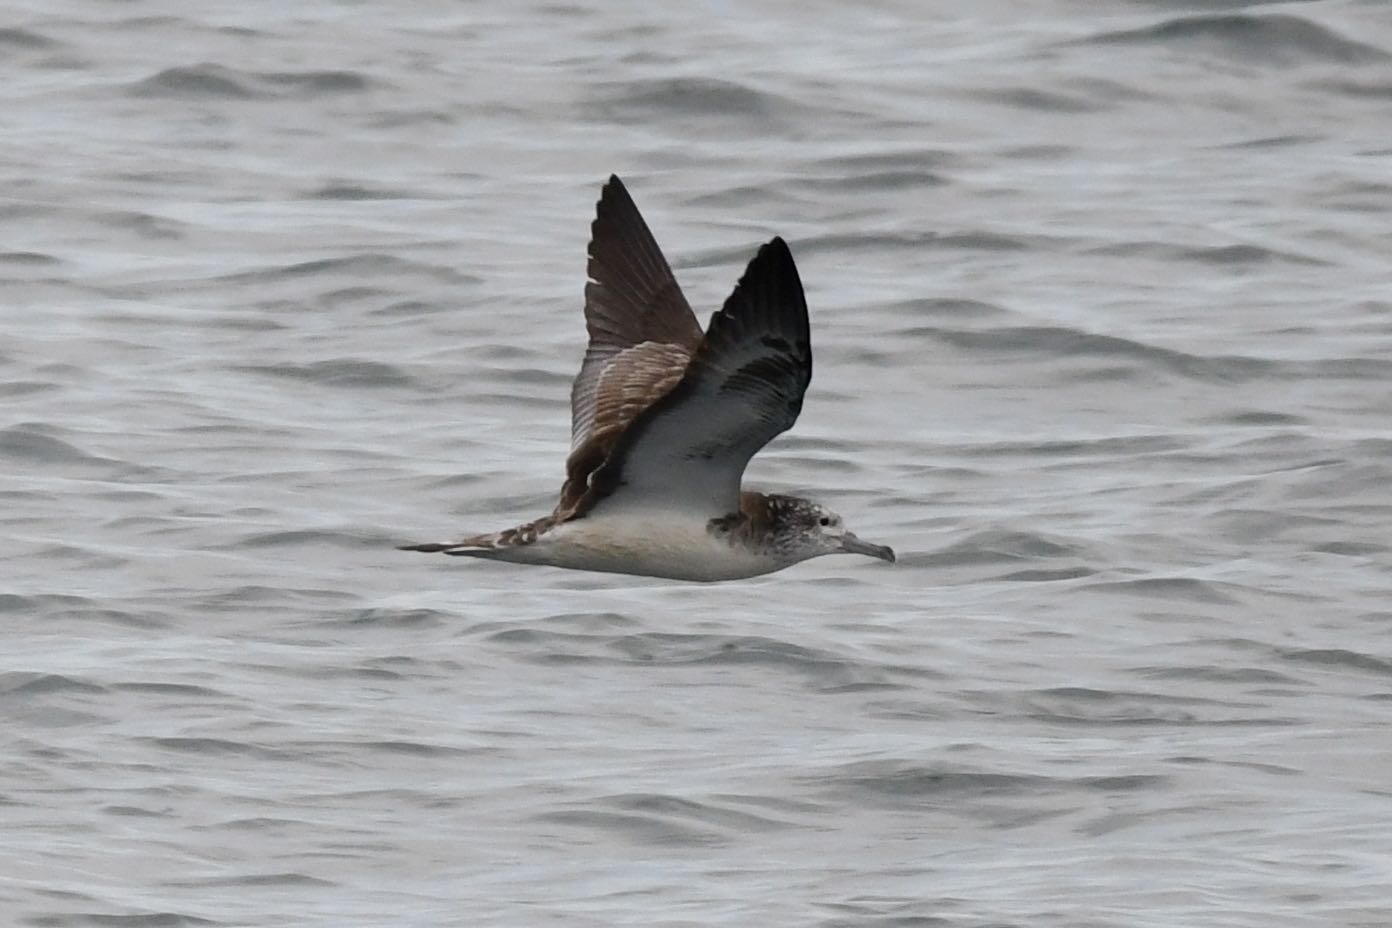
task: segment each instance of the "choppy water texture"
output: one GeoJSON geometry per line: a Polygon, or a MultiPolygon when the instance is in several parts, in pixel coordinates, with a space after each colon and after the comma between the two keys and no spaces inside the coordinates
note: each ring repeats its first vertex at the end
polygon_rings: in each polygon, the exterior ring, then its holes
{"type": "Polygon", "coordinates": [[[4,658],[0,658],[0,923],[18,926],[1089,926],[1380,926],[1392,924],[1392,610],[1388,598],[1392,527],[1392,8],[1379,0],[1264,5],[1240,2],[469,4],[84,4],[20,1],[0,29],[3,248],[0,347],[4,658]],[[753,484],[814,494],[902,555],[898,566],[831,557],[750,582],[704,586],[407,555],[393,544],[509,525],[550,508],[568,443],[568,387],[582,351],[580,296],[592,203],[611,170],[625,176],[703,316],[720,304],[758,243],[777,233],[791,240],[811,301],[818,370],[799,426],[754,463],[753,484]]]}

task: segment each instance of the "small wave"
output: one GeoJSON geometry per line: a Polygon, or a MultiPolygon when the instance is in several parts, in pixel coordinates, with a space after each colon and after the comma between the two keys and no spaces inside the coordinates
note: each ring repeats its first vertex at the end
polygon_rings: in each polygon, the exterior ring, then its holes
{"type": "Polygon", "coordinates": [[[1052,724],[1097,726],[1102,725],[1136,726],[1170,725],[1179,726],[1234,725],[1291,725],[1293,720],[1282,717],[1255,717],[1251,715],[1252,706],[1242,702],[1229,702],[1192,696],[1180,696],[1163,693],[1106,690],[1084,687],[1058,687],[1035,691],[1027,696],[1024,714],[1033,719],[1052,724]]]}
{"type": "Polygon", "coordinates": [[[1167,242],[1147,241],[1132,241],[1107,245],[1087,250],[1089,254],[1119,257],[1137,257],[1163,261],[1189,261],[1215,265],[1243,266],[1285,263],[1306,266],[1329,266],[1329,262],[1304,255],[1247,244],[1235,244],[1208,246],[1190,246],[1167,242]]]}
{"type": "Polygon", "coordinates": [[[1386,62],[1392,55],[1377,47],[1341,37],[1333,31],[1301,17],[1283,14],[1213,14],[1178,17],[1144,28],[1107,32],[1082,41],[1091,44],[1150,45],[1169,49],[1183,48],[1262,65],[1276,66],[1313,61],[1350,64],[1386,62]]]}
{"type": "Polygon", "coordinates": [[[1106,592],[1168,601],[1173,600],[1218,605],[1231,605],[1237,601],[1223,589],[1232,585],[1186,577],[1149,577],[1130,580],[1102,582],[1088,585],[1085,589],[1095,592],[1106,592]]]}
{"type": "Polygon", "coordinates": [[[223,276],[222,280],[235,283],[250,283],[303,278],[324,275],[340,275],[346,272],[363,274],[369,276],[387,276],[405,269],[410,263],[392,255],[377,253],[365,253],[349,256],[309,260],[275,267],[235,272],[223,276]]]}
{"type": "Polygon", "coordinates": [[[378,285],[383,281],[406,276],[423,274],[444,283],[458,285],[477,283],[479,278],[448,266],[411,261],[389,254],[368,252],[337,257],[316,259],[283,265],[242,270],[222,275],[218,280],[230,284],[260,284],[284,281],[297,281],[307,278],[324,277],[337,283],[347,280],[362,279],[372,285],[378,285]]]}
{"type": "Polygon", "coordinates": [[[366,314],[370,316],[393,317],[414,317],[457,312],[459,307],[454,302],[432,301],[411,299],[401,300],[367,310],[366,314]]]}
{"type": "Polygon", "coordinates": [[[216,100],[248,100],[286,98],[309,98],[367,91],[374,83],[359,73],[347,71],[252,72],[211,63],[167,68],[132,85],[130,91],[134,96],[216,100]]]}
{"type": "Polygon", "coordinates": [[[1045,558],[1075,557],[1082,554],[1076,547],[1032,533],[997,530],[988,530],[976,533],[945,548],[919,559],[933,566],[956,566],[980,564],[1006,564],[1045,558]]]}
{"type": "Polygon", "coordinates": [[[805,109],[783,97],[732,81],[709,78],[674,78],[672,79],[607,85],[600,90],[603,96],[590,102],[587,108],[598,118],[623,124],[648,123],[655,118],[679,119],[683,124],[736,123],[756,127],[763,134],[776,130],[805,109]]]}
{"type": "Polygon", "coordinates": [[[19,49],[45,50],[57,47],[61,43],[42,34],[27,29],[15,27],[0,28],[0,47],[19,49]]]}
{"type": "MultiPolygon", "coordinates": [[[[78,474],[117,483],[148,482],[168,482],[175,479],[173,472],[157,467],[139,464],[91,453],[51,433],[59,431],[42,423],[29,422],[0,430],[0,461],[16,462],[26,469],[53,468],[66,474],[78,474]]],[[[41,392],[50,388],[42,383],[22,392],[41,392]]],[[[110,437],[104,436],[99,440],[108,441],[110,437]]]]}
{"type": "MultiPolygon", "coordinates": [[[[722,844],[744,835],[763,833],[794,827],[794,823],[731,807],[729,802],[700,801],[666,794],[635,793],[596,798],[584,806],[540,813],[535,820],[606,832],[638,844],[660,846],[702,846],[722,844]]],[[[816,807],[809,803],[798,803],[801,811],[816,807]]]]}
{"type": "Polygon", "coordinates": [[[1083,567],[1073,567],[1049,570],[1037,569],[1017,571],[999,576],[996,580],[1011,582],[1054,582],[1079,579],[1095,575],[1096,571],[1092,569],[1083,567]]]}
{"type": "Polygon", "coordinates": [[[355,599],[354,595],[339,589],[296,589],[255,585],[244,585],[214,592],[198,590],[170,591],[181,594],[197,594],[191,601],[195,608],[217,612],[240,611],[252,606],[284,604],[288,601],[312,604],[330,604],[349,601],[355,599]]]}
{"type": "Polygon", "coordinates": [[[670,847],[696,847],[722,844],[731,839],[721,832],[655,816],[615,812],[603,810],[577,809],[541,813],[533,818],[538,821],[602,831],[641,846],[670,847]]]}
{"type": "Polygon", "coordinates": [[[217,921],[198,916],[164,910],[127,914],[84,914],[70,918],[45,916],[41,919],[30,920],[27,924],[35,926],[81,926],[93,928],[215,928],[237,924],[232,922],[217,921]]]}
{"type": "Polygon", "coordinates": [[[841,793],[852,793],[858,800],[870,802],[887,800],[895,804],[906,802],[918,806],[928,802],[954,806],[973,798],[1000,800],[1013,799],[1032,800],[1044,795],[1063,793],[1127,793],[1154,790],[1170,782],[1167,776],[1147,774],[1069,777],[1002,773],[985,770],[927,766],[908,761],[882,760],[850,764],[807,780],[811,785],[841,793]]]}
{"type": "Polygon", "coordinates": [[[1382,676],[1392,676],[1392,660],[1346,649],[1331,648],[1333,649],[1287,649],[1280,652],[1281,659],[1293,662],[1362,671],[1382,676]]]}
{"type": "MultiPolygon", "coordinates": [[[[711,190],[686,197],[683,202],[689,207],[699,207],[723,211],[743,210],[764,213],[773,213],[791,209],[797,211],[805,208],[807,202],[780,189],[791,185],[786,182],[754,185],[738,185],[711,190]]],[[[807,183],[804,178],[800,183],[807,183]]]]}
{"type": "Polygon", "coordinates": [[[1033,87],[1010,87],[973,92],[973,96],[984,101],[1035,112],[1085,113],[1098,112],[1106,107],[1080,97],[1067,95],[1056,91],[1046,91],[1033,87]]]}
{"type": "Polygon", "coordinates": [[[1186,249],[1179,255],[1182,259],[1198,261],[1211,264],[1230,265],[1244,265],[1282,262],[1315,266],[1329,266],[1329,262],[1306,256],[1245,244],[1228,245],[1186,249]]]}
{"type": "Polygon", "coordinates": [[[219,550],[232,550],[289,547],[299,547],[307,545],[323,545],[351,549],[379,547],[380,541],[368,541],[352,533],[309,529],[292,529],[287,530],[247,534],[233,541],[215,547],[219,550]]]}
{"type": "Polygon", "coordinates": [[[846,193],[860,194],[881,191],[898,193],[946,186],[951,183],[949,176],[933,168],[946,159],[927,152],[873,155],[832,158],[816,162],[814,168],[822,173],[802,176],[789,183],[810,201],[823,201],[829,196],[846,193]]]}
{"type": "Polygon", "coordinates": [[[490,633],[487,640],[523,651],[523,657],[548,663],[602,662],[665,667],[708,665],[750,665],[802,674],[814,691],[826,693],[898,688],[904,685],[897,679],[902,676],[926,676],[930,673],[916,668],[886,666],[766,637],[663,633],[613,634],[579,634],[516,626],[490,633]]]}
{"type": "Polygon", "coordinates": [[[227,739],[204,737],[141,737],[137,740],[167,751],[204,756],[245,756],[268,760],[283,761],[300,758],[300,753],[287,750],[274,750],[262,746],[227,739]]]}
{"type": "Polygon", "coordinates": [[[56,693],[79,693],[87,695],[106,692],[105,687],[59,674],[14,671],[0,674],[0,696],[21,696],[44,695],[56,693]]]}
{"type": "Polygon", "coordinates": [[[1321,89],[1341,94],[1351,98],[1372,100],[1381,102],[1392,101],[1392,81],[1379,81],[1365,82],[1350,80],[1331,80],[1318,82],[1314,85],[1321,89]]]}
{"type": "Polygon", "coordinates": [[[109,227],[133,231],[142,238],[150,240],[177,240],[183,238],[184,224],[167,218],[138,211],[124,210],[101,213],[95,217],[98,222],[109,227]]]}
{"type": "Polygon", "coordinates": [[[0,252],[0,263],[33,266],[53,266],[63,263],[61,259],[55,256],[43,253],[27,251],[12,251],[8,252],[0,252]]]}
{"type": "Polygon", "coordinates": [[[1300,686],[1304,683],[1297,678],[1265,668],[1249,666],[1230,667],[1208,666],[1169,666],[1137,669],[1136,673],[1150,679],[1191,681],[1213,683],[1250,684],[1300,686]]]}
{"type": "Polygon", "coordinates": [[[21,425],[0,430],[0,458],[35,464],[110,464],[118,462],[87,453],[67,442],[47,434],[36,425],[21,425]]]}
{"type": "Polygon", "coordinates": [[[173,624],[168,614],[148,609],[133,611],[114,608],[105,602],[76,595],[51,593],[25,596],[10,594],[0,595],[0,613],[10,612],[41,616],[48,622],[73,621],[105,623],[131,628],[148,629],[166,628],[173,624]]]}
{"type": "Polygon", "coordinates": [[[400,368],[382,362],[349,358],[341,358],[300,365],[288,364],[247,365],[236,368],[241,371],[325,386],[342,387],[377,388],[410,386],[416,382],[400,368]]]}
{"type": "Polygon", "coordinates": [[[104,814],[109,815],[133,818],[169,819],[175,818],[177,813],[167,810],[154,810],[135,806],[115,804],[101,807],[100,811],[104,814]]]}
{"type": "Polygon", "coordinates": [[[1245,382],[1271,373],[1281,367],[1277,362],[1245,356],[1227,355],[1206,356],[1151,345],[1119,336],[1094,334],[1070,328],[1042,326],[1012,326],[984,330],[923,327],[916,334],[929,336],[958,349],[969,351],[1050,355],[1057,357],[1094,357],[1108,360],[1125,359],[1143,362],[1163,370],[1200,380],[1226,382],[1245,382]]]}
{"type": "Polygon", "coordinates": [[[182,699],[227,699],[230,694],[220,690],[192,684],[141,681],[110,684],[112,689],[121,691],[161,695],[176,696],[182,699]]]}
{"type": "Polygon", "coordinates": [[[131,92],[138,96],[156,96],[189,98],[250,99],[256,95],[246,75],[217,65],[207,64],[191,67],[177,67],[166,69],[135,84],[131,92]]]}
{"type": "Polygon", "coordinates": [[[361,184],[349,183],[330,183],[316,188],[305,194],[306,198],[311,199],[347,201],[396,200],[403,199],[418,199],[420,195],[404,191],[376,188],[361,184]]]}
{"type": "Polygon", "coordinates": [[[392,755],[400,755],[414,757],[454,757],[472,755],[477,753],[475,749],[440,745],[414,741],[394,740],[348,742],[332,744],[320,742],[313,743],[310,747],[319,748],[328,746],[353,748],[355,752],[359,749],[392,755]]]}
{"type": "Polygon", "coordinates": [[[944,149],[913,149],[904,151],[882,152],[833,156],[815,161],[814,165],[819,168],[837,173],[850,175],[909,172],[916,173],[931,167],[944,168],[960,164],[962,159],[959,154],[944,149]]]}
{"type": "Polygon", "coordinates": [[[1315,552],[1348,557],[1370,557],[1387,554],[1392,548],[1385,544],[1349,541],[1333,541],[1315,545],[1310,549],[1315,552]]]}
{"type": "Polygon", "coordinates": [[[286,872],[220,876],[200,879],[169,881],[168,885],[183,888],[219,887],[335,887],[339,885],[333,881],[300,873],[286,872]]]}
{"type": "MultiPolygon", "coordinates": [[[[959,320],[964,318],[977,319],[997,318],[1009,315],[1009,310],[999,305],[967,298],[923,298],[888,304],[885,308],[887,312],[897,316],[911,317],[917,320],[931,318],[959,320]]],[[[934,334],[934,330],[926,328],[921,331],[917,327],[903,330],[897,334],[912,336],[918,334],[934,334]]]]}
{"type": "Polygon", "coordinates": [[[10,381],[0,383],[0,396],[9,397],[27,396],[39,393],[56,391],[62,388],[57,384],[49,382],[27,381],[10,381]]]}
{"type": "Polygon", "coordinates": [[[1025,239],[983,231],[970,231],[950,233],[928,231],[915,233],[828,234],[800,239],[797,244],[799,254],[829,253],[843,256],[858,251],[880,251],[884,249],[915,249],[932,248],[992,252],[1010,252],[1027,250],[1030,246],[1025,239]]]}
{"type": "Polygon", "coordinates": [[[1235,410],[1211,417],[1207,420],[1216,424],[1243,427],[1296,427],[1306,425],[1309,420],[1304,416],[1267,410],[1235,410]]]}
{"type": "Polygon", "coordinates": [[[1271,150],[1315,144],[1324,140],[1324,135],[1306,134],[1288,134],[1268,135],[1264,134],[1232,142],[1221,143],[1213,146],[1215,150],[1271,150]]]}
{"type": "Polygon", "coordinates": [[[398,628],[428,628],[439,627],[453,622],[455,617],[446,613],[426,608],[405,609],[368,608],[355,611],[343,619],[344,624],[361,626],[365,625],[398,628]]]}
{"type": "Polygon", "coordinates": [[[945,186],[950,182],[944,175],[919,168],[903,168],[895,170],[869,171],[831,178],[815,178],[801,180],[800,186],[832,193],[890,191],[899,192],[945,186]]]}
{"type": "Polygon", "coordinates": [[[372,89],[374,82],[354,71],[332,70],[328,71],[282,72],[265,72],[256,74],[257,78],[267,85],[288,90],[296,96],[320,96],[332,94],[357,93],[372,89]]]}
{"type": "Polygon", "coordinates": [[[257,816],[251,816],[226,820],[212,824],[201,824],[193,827],[197,830],[232,830],[265,831],[289,827],[301,827],[309,824],[303,820],[285,817],[257,816]]]}

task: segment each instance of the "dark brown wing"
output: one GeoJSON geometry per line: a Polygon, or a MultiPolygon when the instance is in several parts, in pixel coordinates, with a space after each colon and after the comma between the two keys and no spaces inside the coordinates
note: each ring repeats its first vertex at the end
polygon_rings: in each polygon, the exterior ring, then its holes
{"type": "Polygon", "coordinates": [[[628,505],[698,511],[713,518],[739,511],[741,479],[747,463],[756,452],[796,421],[812,371],[808,316],[802,285],[789,248],[777,237],[760,249],[722,309],[713,316],[709,329],[678,384],[636,417],[590,480],[590,491],[578,507],[578,515],[596,506],[628,505]]]}
{"type": "Polygon", "coordinates": [[[567,480],[557,512],[560,516],[570,511],[588,486],[591,473],[607,459],[617,440],[637,415],[672,389],[680,380],[702,337],[700,327],[654,238],[620,179],[611,175],[598,203],[590,240],[585,312],[589,346],[572,389],[572,448],[567,464],[567,480]]]}
{"type": "Polygon", "coordinates": [[[585,290],[585,313],[588,341],[585,358],[572,390],[573,450],[585,442],[594,428],[602,377],[609,364],[621,353],[647,343],[680,346],[690,353],[701,343],[701,328],[649,229],[619,177],[611,175],[598,203],[589,247],[588,280],[585,290]]]}

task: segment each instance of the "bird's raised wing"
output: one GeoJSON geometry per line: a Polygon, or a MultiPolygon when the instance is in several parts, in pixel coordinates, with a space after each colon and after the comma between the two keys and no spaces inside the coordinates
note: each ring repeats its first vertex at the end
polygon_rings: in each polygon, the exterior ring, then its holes
{"type": "Polygon", "coordinates": [[[790,251],[781,238],[775,238],[760,249],[722,309],[714,314],[707,332],[676,385],[635,417],[590,479],[589,491],[575,513],[632,502],[645,507],[691,509],[715,517],[739,512],[741,477],[750,458],[773,438],[794,424],[813,371],[807,311],[802,285],[790,251]]]}
{"type": "Polygon", "coordinates": [[[572,444],[558,514],[572,510],[589,486],[592,473],[608,458],[620,436],[641,413],[677,385],[702,338],[701,329],[664,256],[620,178],[611,175],[598,203],[590,241],[585,311],[589,345],[572,390],[572,444]]]}
{"type": "MultiPolygon", "coordinates": [[[[701,328],[650,231],[619,177],[611,175],[598,203],[589,247],[588,280],[585,290],[585,316],[589,342],[581,369],[572,388],[572,451],[587,442],[595,431],[611,424],[602,407],[605,374],[611,363],[625,353],[647,344],[679,347],[689,355],[701,343],[701,328]]],[[[631,384],[634,371],[620,380],[631,384]]],[[[649,366],[639,363],[636,370],[649,366]]]]}

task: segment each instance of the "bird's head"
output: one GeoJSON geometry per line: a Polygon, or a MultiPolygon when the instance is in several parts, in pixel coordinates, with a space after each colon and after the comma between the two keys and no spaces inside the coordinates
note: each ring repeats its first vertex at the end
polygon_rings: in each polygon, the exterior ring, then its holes
{"type": "Polygon", "coordinates": [[[863,541],[847,529],[841,516],[819,504],[799,497],[770,495],[766,498],[766,510],[773,531],[774,545],[780,552],[796,561],[829,554],[848,553],[865,555],[893,563],[896,557],[892,548],[863,541]]]}

